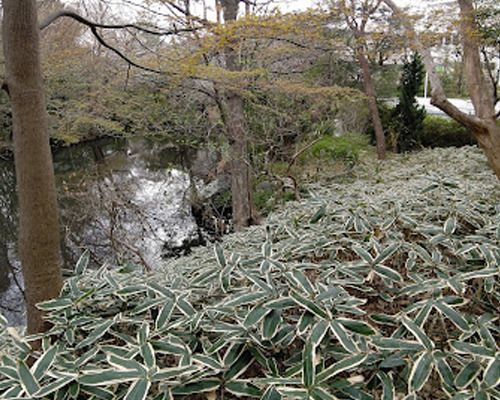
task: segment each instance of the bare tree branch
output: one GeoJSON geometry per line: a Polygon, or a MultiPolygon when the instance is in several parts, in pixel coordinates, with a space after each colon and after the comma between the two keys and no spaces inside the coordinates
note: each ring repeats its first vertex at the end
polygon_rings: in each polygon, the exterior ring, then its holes
{"type": "Polygon", "coordinates": [[[155,30],[134,24],[104,24],[91,21],[71,10],[60,10],[47,17],[40,25],[40,30],[44,30],[57,20],[64,17],[73,19],[82,24],[88,27],[96,39],[101,45],[114,53],[120,58],[125,61],[130,65],[134,67],[142,70],[159,74],[165,73],[156,69],[139,64],[128,57],[122,52],[107,42],[99,32],[98,29],[131,29],[140,31],[151,35],[162,36],[174,35],[185,32],[194,32],[203,28],[202,26],[183,28],[178,28],[174,25],[173,29],[169,30],[155,30]]]}
{"type": "Polygon", "coordinates": [[[178,28],[174,25],[171,30],[162,30],[152,29],[135,24],[104,24],[91,21],[71,10],[59,10],[46,18],[40,25],[40,30],[43,30],[59,19],[65,17],[73,19],[91,28],[110,29],[135,29],[152,35],[161,36],[165,36],[174,35],[185,32],[192,32],[204,28],[204,26],[191,27],[187,28],[178,28]]]}
{"type": "Polygon", "coordinates": [[[139,64],[135,62],[129,58],[119,50],[107,43],[99,33],[96,27],[90,26],[90,30],[100,44],[104,47],[110,50],[130,65],[142,70],[159,74],[163,73],[162,71],[155,69],[139,64]]]}
{"type": "MultiPolygon", "coordinates": [[[[488,74],[489,79],[490,79],[493,91],[493,99],[495,106],[499,100],[498,90],[498,86],[500,78],[500,66],[498,67],[496,72],[492,70],[495,68],[491,65],[495,64],[490,61],[488,53],[484,45],[481,49],[485,63],[485,67],[488,74]]],[[[499,60],[500,58],[500,49],[499,51],[499,60]]]]}

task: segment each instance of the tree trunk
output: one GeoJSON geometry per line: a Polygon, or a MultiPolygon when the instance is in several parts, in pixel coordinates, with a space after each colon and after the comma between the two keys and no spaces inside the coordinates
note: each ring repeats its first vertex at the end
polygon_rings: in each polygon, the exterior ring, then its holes
{"type": "Polygon", "coordinates": [[[386,5],[390,7],[395,15],[400,18],[413,41],[416,48],[423,56],[424,63],[428,72],[431,85],[431,103],[439,108],[449,116],[464,126],[470,129],[484,152],[492,169],[500,180],[500,128],[497,124],[491,85],[487,80],[481,67],[480,56],[480,45],[477,33],[477,26],[474,15],[474,9],[472,0],[459,0],[462,43],[464,54],[464,62],[467,84],[476,115],[470,115],[460,110],[448,100],[444,91],[441,80],[436,71],[435,65],[430,50],[422,45],[410,19],[397,7],[393,0],[383,0],[386,5]]]}
{"type": "Polygon", "coordinates": [[[484,133],[484,131],[471,131],[476,138],[480,146],[485,154],[492,169],[496,175],[499,180],[500,178],[500,126],[495,123],[491,123],[487,134],[484,133]]]}
{"type": "Polygon", "coordinates": [[[60,292],[62,284],[58,213],[55,183],[48,131],[48,121],[41,68],[39,46],[39,33],[35,0],[2,0],[4,17],[3,26],[3,42],[7,84],[12,105],[14,140],[14,151],[19,207],[19,249],[25,286],[28,330],[29,334],[42,332],[46,327],[42,314],[36,307],[37,303],[57,297],[60,292]]]}
{"type": "Polygon", "coordinates": [[[364,90],[367,97],[368,105],[372,122],[374,127],[376,143],[377,155],[379,160],[384,160],[386,156],[386,150],[385,137],[376,101],[376,94],[369,63],[364,53],[364,49],[360,48],[357,51],[358,60],[362,69],[364,90]]]}
{"type": "Polygon", "coordinates": [[[480,44],[478,36],[478,27],[475,18],[475,12],[472,0],[457,0],[460,8],[462,43],[464,55],[464,64],[468,87],[471,99],[477,116],[483,125],[471,130],[484,152],[496,176],[500,179],[500,128],[496,122],[496,115],[494,97],[494,90],[491,82],[487,79],[481,66],[480,49],[480,44]]]}
{"type": "MultiPolygon", "coordinates": [[[[224,118],[223,118],[228,138],[230,142],[231,160],[232,194],[232,202],[233,222],[236,230],[240,230],[253,224],[258,223],[259,218],[253,203],[252,192],[252,177],[250,163],[248,157],[248,137],[244,111],[244,100],[238,92],[233,90],[227,90],[225,94],[224,118]]],[[[237,19],[239,0],[221,0],[222,9],[225,23],[231,22],[237,19]]],[[[238,61],[238,56],[235,50],[230,43],[224,50],[226,68],[230,71],[240,71],[241,67],[238,61]]]]}
{"type": "Polygon", "coordinates": [[[486,119],[493,118],[495,113],[493,98],[493,89],[486,78],[481,67],[480,50],[480,45],[478,35],[478,28],[475,19],[475,11],[471,0],[459,0],[460,14],[460,26],[463,51],[464,66],[467,78],[467,83],[470,95],[475,111],[477,117],[486,119]]]}

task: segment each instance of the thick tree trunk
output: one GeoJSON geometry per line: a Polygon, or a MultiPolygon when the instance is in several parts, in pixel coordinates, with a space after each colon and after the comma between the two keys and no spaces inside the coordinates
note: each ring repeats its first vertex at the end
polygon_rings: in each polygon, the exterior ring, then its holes
{"type": "Polygon", "coordinates": [[[481,65],[480,50],[480,44],[478,34],[478,28],[475,19],[475,13],[472,0],[457,0],[460,8],[461,22],[462,46],[463,47],[465,71],[467,78],[467,83],[471,99],[474,106],[476,116],[480,119],[482,125],[472,130],[473,133],[484,152],[496,176],[500,179],[500,128],[496,122],[496,115],[494,97],[494,90],[491,83],[486,77],[481,65]]]}
{"type": "Polygon", "coordinates": [[[500,126],[495,123],[491,123],[489,127],[488,133],[486,134],[482,131],[472,131],[478,142],[480,146],[485,154],[492,169],[495,173],[498,179],[500,179],[500,126]]]}
{"type": "MultiPolygon", "coordinates": [[[[248,157],[248,130],[246,124],[244,112],[244,100],[238,92],[233,90],[227,90],[225,94],[224,121],[228,138],[230,142],[231,160],[232,194],[232,200],[233,222],[236,230],[240,230],[253,224],[258,223],[259,218],[254,206],[252,196],[252,177],[250,163],[248,157]]],[[[239,0],[221,0],[225,24],[237,20],[239,0]]],[[[231,44],[225,47],[224,52],[226,67],[230,71],[240,71],[241,67],[238,61],[238,56],[231,44]]]]}
{"type": "Polygon", "coordinates": [[[493,118],[495,113],[493,98],[493,89],[490,83],[486,78],[481,67],[480,50],[480,45],[478,35],[478,28],[475,19],[475,11],[471,0],[459,0],[462,42],[464,63],[465,70],[467,78],[467,83],[470,95],[477,117],[486,119],[493,118]]]}
{"type": "Polygon", "coordinates": [[[230,93],[227,98],[228,114],[228,132],[230,137],[231,161],[232,193],[232,201],[233,221],[236,230],[240,230],[258,222],[257,214],[253,204],[252,193],[252,188],[251,169],[248,158],[248,142],[245,125],[243,103],[241,96],[230,93]]]}
{"type": "Polygon", "coordinates": [[[62,284],[58,213],[54,174],[48,134],[48,121],[41,69],[39,47],[39,33],[35,0],[2,0],[4,17],[3,26],[3,40],[7,85],[12,105],[14,140],[14,150],[19,206],[19,249],[25,286],[28,329],[28,333],[42,332],[46,327],[42,314],[36,307],[37,303],[53,298],[59,295],[62,284]]]}
{"type": "Polygon", "coordinates": [[[376,143],[377,155],[379,160],[384,160],[386,156],[386,150],[385,137],[382,124],[379,113],[376,100],[376,94],[369,63],[361,47],[357,52],[358,60],[361,66],[363,75],[363,85],[365,93],[367,97],[368,105],[372,122],[374,127],[376,143]]]}

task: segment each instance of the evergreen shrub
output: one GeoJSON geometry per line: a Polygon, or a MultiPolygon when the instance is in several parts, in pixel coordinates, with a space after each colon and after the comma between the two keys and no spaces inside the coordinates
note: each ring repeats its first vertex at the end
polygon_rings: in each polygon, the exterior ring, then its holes
{"type": "Polygon", "coordinates": [[[476,144],[474,137],[471,134],[468,129],[464,127],[457,122],[449,118],[427,115],[423,124],[423,129],[419,137],[419,141],[422,146],[434,148],[437,147],[459,147],[476,144]]]}
{"type": "Polygon", "coordinates": [[[347,162],[358,162],[361,151],[367,149],[369,139],[366,135],[349,133],[341,136],[326,135],[312,146],[309,152],[315,159],[331,160],[335,160],[347,162]]]}

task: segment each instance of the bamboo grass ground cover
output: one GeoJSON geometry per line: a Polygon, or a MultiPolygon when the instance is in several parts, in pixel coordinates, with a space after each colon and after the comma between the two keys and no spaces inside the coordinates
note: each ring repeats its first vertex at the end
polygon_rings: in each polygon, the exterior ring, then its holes
{"type": "Polygon", "coordinates": [[[112,270],[105,266],[96,271],[87,270],[88,254],[82,255],[60,298],[41,305],[54,327],[42,337],[43,349],[33,353],[26,339],[3,322],[0,344],[0,399],[251,399],[446,399],[499,399],[500,366],[498,313],[500,296],[500,187],[477,147],[457,149],[437,149],[396,157],[380,166],[374,162],[361,166],[353,184],[311,184],[309,198],[299,203],[292,203],[268,218],[267,225],[229,236],[213,248],[197,248],[191,256],[171,261],[151,274],[126,269],[112,270]],[[27,366],[30,354],[35,363],[27,366]]]}

